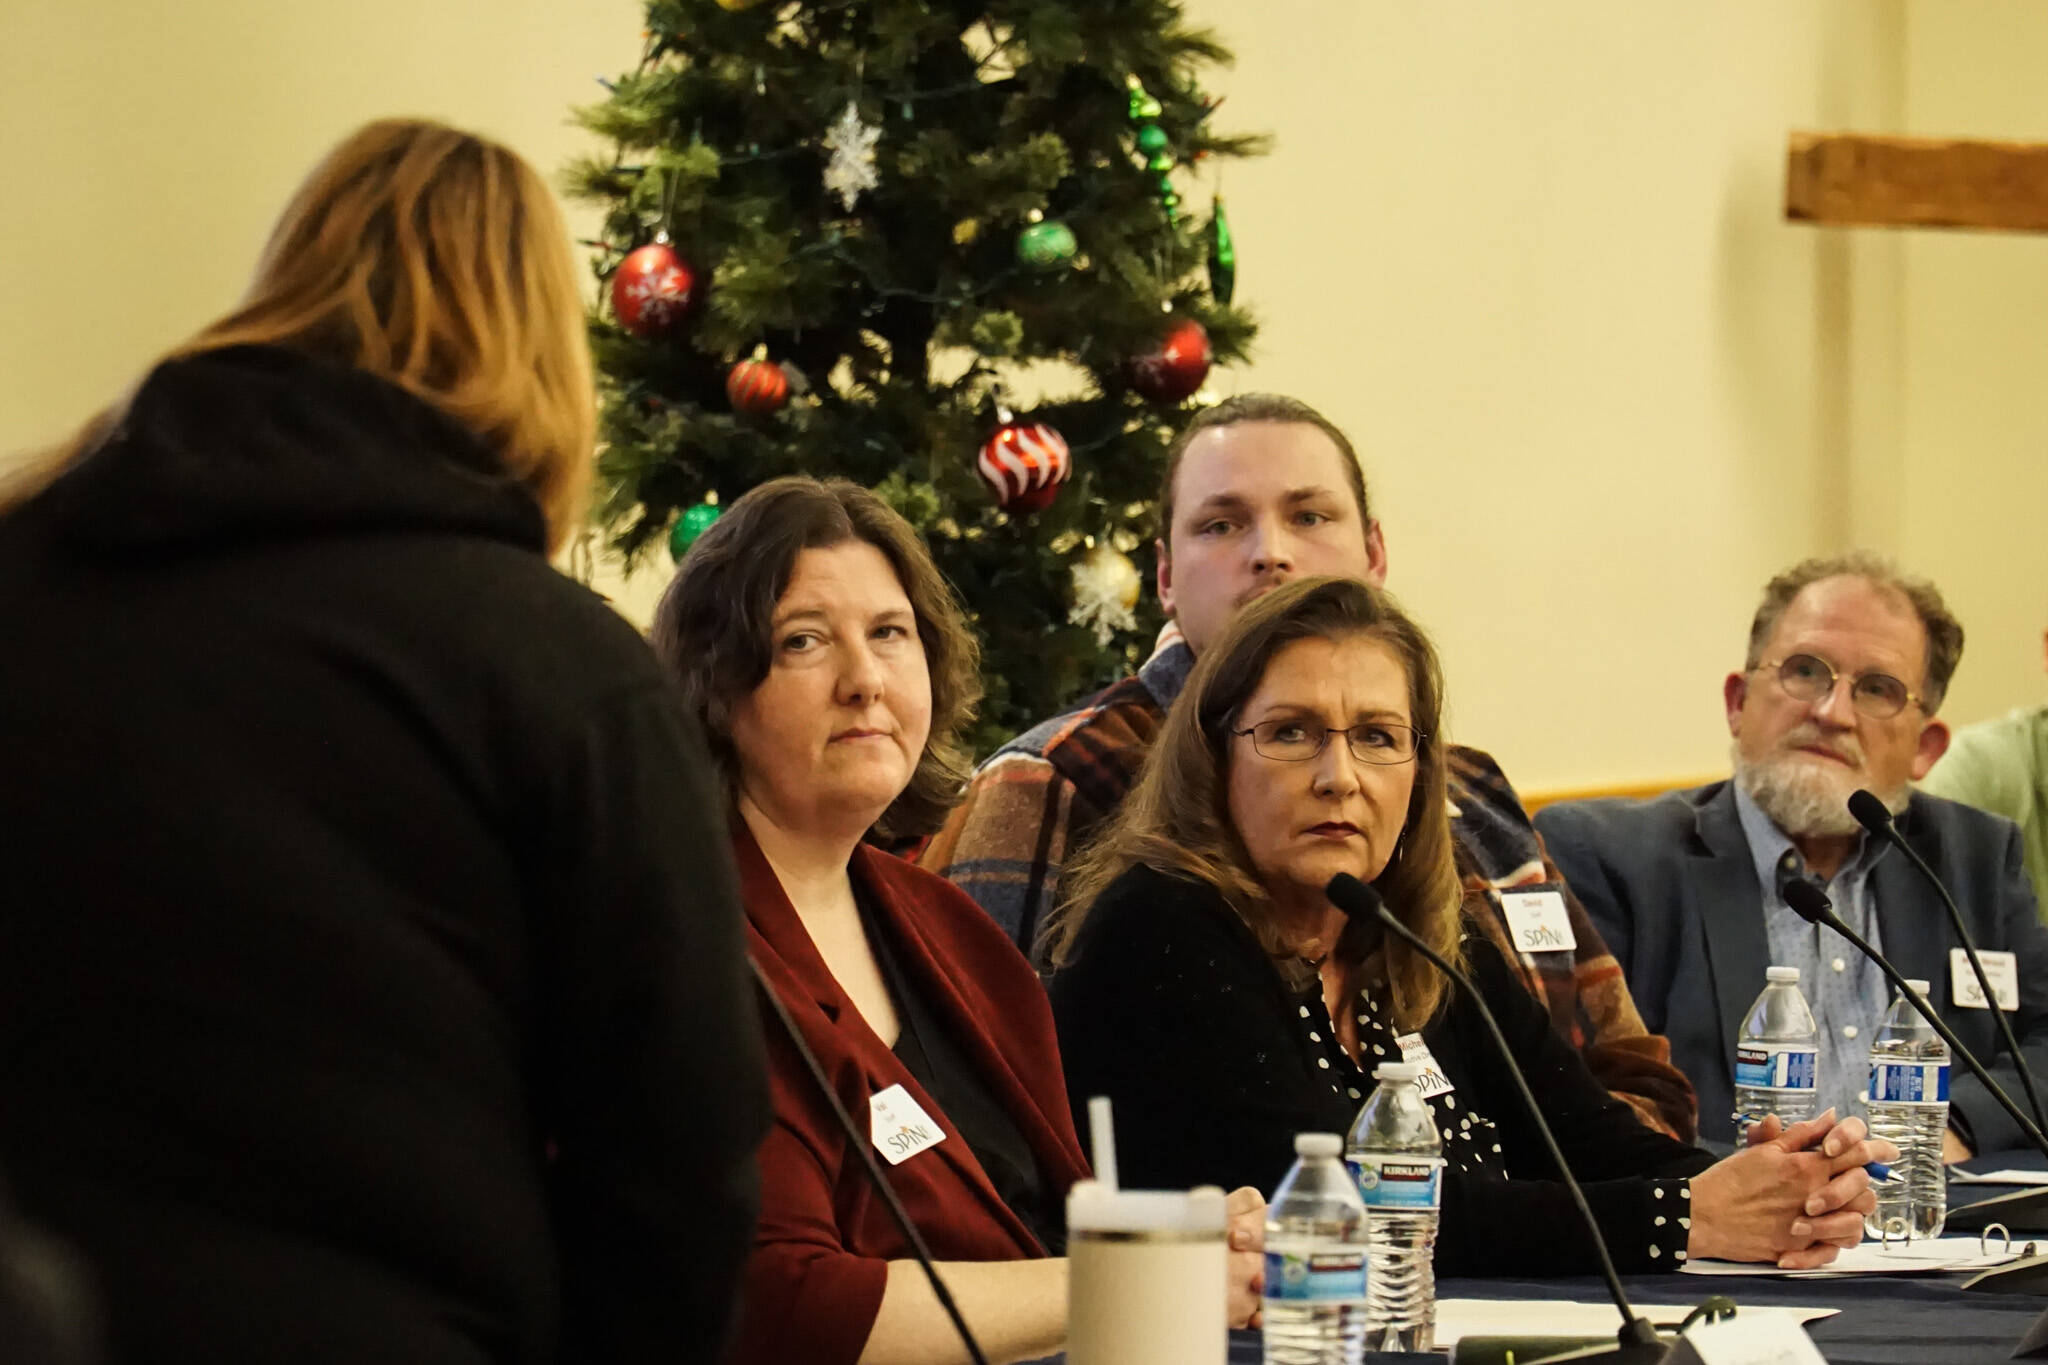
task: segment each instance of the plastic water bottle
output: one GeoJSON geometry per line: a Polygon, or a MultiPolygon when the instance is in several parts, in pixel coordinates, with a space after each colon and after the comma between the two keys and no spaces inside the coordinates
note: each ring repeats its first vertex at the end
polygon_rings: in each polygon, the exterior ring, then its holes
{"type": "Polygon", "coordinates": [[[1816,1022],[1798,986],[1800,973],[1797,967],[1771,965],[1767,970],[1767,986],[1748,1012],[1738,1043],[1735,1082],[1735,1120],[1740,1134],[1752,1122],[1775,1112],[1788,1127],[1815,1115],[1818,1055],[1816,1022]]]}
{"type": "Polygon", "coordinates": [[[1377,1088],[1361,1110],[1348,1137],[1346,1155],[1371,1220],[1371,1257],[1366,1328],[1367,1349],[1379,1352],[1431,1352],[1435,1310],[1433,1255],[1439,1216],[1442,1166],[1441,1144],[1432,1114],[1415,1081],[1421,1068],[1409,1063],[1386,1063],[1374,1069],[1377,1088]]]}
{"type": "Polygon", "coordinates": [[[1264,1365],[1359,1365],[1362,1350],[1367,1280],[1367,1214],[1351,1175],[1340,1158],[1344,1141],[1334,1133],[1303,1133],[1296,1137],[1297,1161],[1274,1194],[1267,1213],[1263,1314],[1264,1365]]]}
{"type": "MultiPolygon", "coordinates": [[[[1894,1142],[1901,1154],[1889,1180],[1872,1186],[1878,1197],[1877,1210],[1866,1218],[1866,1233],[1876,1241],[1939,1237],[1946,1218],[1946,1177],[1941,1154],[1947,1125],[1950,1071],[1949,1049],[1903,993],[1896,995],[1870,1050],[1870,1078],[1865,1102],[1870,1135],[1894,1142]]],[[[1925,999],[1929,987],[1926,981],[1910,981],[1911,987],[1925,999]]]]}

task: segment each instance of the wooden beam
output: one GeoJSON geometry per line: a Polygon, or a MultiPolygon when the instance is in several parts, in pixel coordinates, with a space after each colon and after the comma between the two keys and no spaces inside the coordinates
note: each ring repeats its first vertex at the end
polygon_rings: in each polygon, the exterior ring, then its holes
{"type": "Polygon", "coordinates": [[[1787,161],[1786,218],[1832,225],[1928,226],[2048,232],[2048,145],[1955,139],[1931,139],[1795,132],[1791,135],[1787,161]]]}
{"type": "Polygon", "coordinates": [[[1645,799],[1661,795],[1669,791],[1693,788],[1726,777],[1724,773],[1658,780],[1646,780],[1597,786],[1547,790],[1533,793],[1520,793],[1525,811],[1531,815],[1549,804],[1598,798],[1618,797],[1645,799]]]}

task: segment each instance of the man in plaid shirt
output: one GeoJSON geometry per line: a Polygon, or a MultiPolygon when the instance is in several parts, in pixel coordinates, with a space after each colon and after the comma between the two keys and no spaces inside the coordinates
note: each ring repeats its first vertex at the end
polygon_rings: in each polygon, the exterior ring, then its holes
{"type": "MultiPolygon", "coordinates": [[[[1387,558],[1381,526],[1370,517],[1362,473],[1347,437],[1306,403],[1276,395],[1245,395],[1200,412],[1172,446],[1161,501],[1157,588],[1172,620],[1140,672],[1011,741],[983,764],[944,829],[922,850],[918,861],[961,885],[1030,955],[1048,914],[1057,903],[1062,866],[1117,808],[1134,781],[1166,713],[1185,684],[1197,653],[1242,605],[1292,577],[1340,573],[1383,584],[1387,558]]],[[[1696,1134],[1696,1103],[1689,1082],[1670,1062],[1668,1041],[1647,1031],[1611,954],[1542,847],[1529,818],[1500,767],[1481,751],[1452,745],[1449,755],[1453,828],[1471,909],[1597,1076],[1646,1123],[1690,1142],[1696,1134]],[[1560,900],[1571,946],[1552,951],[1520,952],[1502,893],[1549,892],[1553,933],[1560,900]]]]}

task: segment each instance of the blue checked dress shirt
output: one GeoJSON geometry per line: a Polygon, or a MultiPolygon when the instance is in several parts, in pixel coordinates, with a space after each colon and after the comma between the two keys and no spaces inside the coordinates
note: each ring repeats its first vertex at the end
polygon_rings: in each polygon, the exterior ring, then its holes
{"type": "MultiPolygon", "coordinates": [[[[1801,973],[1800,988],[1819,1025],[1817,1113],[1833,1105],[1840,1117],[1863,1114],[1868,1072],[1868,1049],[1889,1005],[1887,984],[1878,968],[1833,932],[1803,921],[1777,893],[1776,865],[1793,844],[1737,784],[1735,798],[1740,823],[1753,857],[1760,889],[1772,965],[1797,966],[1801,973]]],[[[1839,916],[1880,951],[1884,951],[1868,876],[1887,846],[1862,834],[1855,851],[1825,888],[1839,916]]],[[[1755,983],[1759,994],[1766,983],[1755,983]]]]}

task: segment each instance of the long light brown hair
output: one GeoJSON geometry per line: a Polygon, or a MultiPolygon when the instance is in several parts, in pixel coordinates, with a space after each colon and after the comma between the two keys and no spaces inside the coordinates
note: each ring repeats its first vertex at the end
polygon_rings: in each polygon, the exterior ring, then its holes
{"type": "MultiPolygon", "coordinates": [[[[464,424],[494,449],[504,469],[530,487],[547,517],[551,550],[565,542],[579,519],[591,477],[596,423],[591,361],[566,227],[555,198],[536,171],[509,149],[472,134],[425,120],[382,120],[363,126],[324,157],[289,201],[271,234],[242,303],[165,356],[167,360],[240,345],[278,345],[368,372],[406,389],[464,424]]],[[[0,512],[32,495],[117,426],[126,399],[91,418],[75,436],[37,458],[0,493],[0,512]]]]}
{"type": "MultiPolygon", "coordinates": [[[[1215,887],[1275,958],[1291,958],[1299,947],[1283,937],[1269,897],[1229,816],[1227,795],[1232,733],[1278,652],[1297,641],[1369,638],[1385,644],[1405,666],[1412,723],[1419,734],[1416,775],[1403,828],[1391,859],[1373,884],[1394,914],[1454,966],[1460,962],[1462,896],[1448,816],[1441,667],[1428,637],[1388,594],[1354,578],[1316,577],[1289,583],[1247,607],[1201,657],[1168,716],[1136,784],[1101,835],[1068,869],[1063,879],[1063,900],[1046,931],[1045,948],[1056,966],[1066,963],[1094,900],[1123,872],[1139,864],[1215,887]]],[[[1401,1031],[1418,1030],[1436,1014],[1449,982],[1427,959],[1391,937],[1382,949],[1392,1017],[1401,1031]]],[[[1358,936],[1346,931],[1335,950],[1356,976],[1358,936]]]]}

